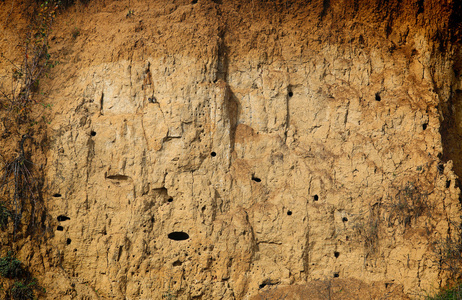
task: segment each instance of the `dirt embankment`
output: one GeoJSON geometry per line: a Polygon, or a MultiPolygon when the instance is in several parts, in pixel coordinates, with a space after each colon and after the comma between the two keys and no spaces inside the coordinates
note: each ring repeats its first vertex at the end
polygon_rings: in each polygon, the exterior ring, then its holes
{"type": "MultiPolygon", "coordinates": [[[[3,124],[11,133],[0,140],[3,156],[12,155],[25,132],[35,138],[25,146],[43,183],[42,194],[46,209],[46,239],[27,238],[11,242],[11,227],[2,233],[2,253],[10,249],[35,273],[48,298],[189,299],[303,298],[307,293],[321,299],[329,294],[333,299],[388,296],[395,299],[424,294],[454,278],[454,268],[446,269],[441,251],[457,244],[460,210],[458,180],[462,158],[458,151],[460,75],[457,5],[431,1],[120,1],[77,2],[58,14],[49,37],[51,58],[59,62],[42,80],[35,99],[46,107],[31,114],[42,122],[14,127],[3,124]]],[[[30,4],[7,1],[0,2],[0,15],[4,21],[0,38],[2,53],[19,64],[30,4]]],[[[5,87],[12,72],[10,62],[1,60],[0,69],[5,87]]]]}

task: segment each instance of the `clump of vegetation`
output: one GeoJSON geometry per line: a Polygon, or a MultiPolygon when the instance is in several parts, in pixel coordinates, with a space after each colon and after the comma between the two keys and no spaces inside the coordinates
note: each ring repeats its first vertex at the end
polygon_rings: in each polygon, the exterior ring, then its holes
{"type": "Polygon", "coordinates": [[[27,283],[20,281],[16,281],[13,285],[13,286],[10,290],[10,294],[13,300],[24,300],[35,299],[34,289],[37,288],[37,284],[35,280],[33,280],[27,283]]]}
{"type": "Polygon", "coordinates": [[[449,287],[441,289],[436,295],[430,296],[426,296],[425,299],[428,300],[458,300],[462,299],[462,284],[460,284],[450,288],[449,287]]]}
{"type": "Polygon", "coordinates": [[[430,209],[428,201],[428,194],[422,192],[411,182],[407,182],[404,187],[400,188],[398,192],[394,198],[388,206],[388,210],[389,214],[388,222],[390,226],[397,222],[400,225],[409,226],[412,220],[416,220],[425,213],[429,213],[430,209]]]}
{"type": "Polygon", "coordinates": [[[454,226],[455,232],[453,235],[448,237],[444,240],[440,241],[436,241],[433,245],[433,250],[435,254],[436,258],[435,262],[439,265],[440,269],[449,273],[451,279],[456,280],[462,278],[462,224],[459,226],[454,226]]]}
{"type": "Polygon", "coordinates": [[[72,36],[75,40],[80,34],[80,31],[78,27],[75,27],[73,28],[71,34],[72,32],[72,36]]]}
{"type": "MultiPolygon", "coordinates": [[[[6,299],[23,300],[30,300],[35,299],[35,291],[42,292],[46,292],[37,283],[36,279],[31,277],[30,273],[27,270],[19,260],[13,256],[12,252],[8,252],[7,256],[0,258],[0,275],[6,278],[10,279],[10,283],[6,287],[6,299]]],[[[1,288],[4,288],[3,284],[1,288]]]]}
{"type": "Polygon", "coordinates": [[[11,252],[9,252],[6,257],[4,257],[0,258],[0,273],[3,277],[11,279],[15,278],[19,278],[26,274],[25,273],[25,272],[20,261],[14,257],[13,257],[11,252]]]}
{"type": "Polygon", "coordinates": [[[11,78],[3,81],[9,81],[6,88],[1,82],[0,87],[0,108],[6,109],[13,116],[18,125],[27,121],[31,109],[31,105],[37,102],[34,95],[39,91],[40,79],[49,67],[54,67],[55,64],[50,61],[48,38],[51,31],[51,25],[55,17],[58,6],[58,2],[53,0],[47,0],[40,3],[33,14],[29,27],[23,41],[23,53],[21,62],[15,62],[9,59],[0,52],[0,57],[11,65],[11,78]]]}
{"type": "Polygon", "coordinates": [[[31,231],[35,229],[38,221],[42,221],[43,209],[42,200],[39,193],[40,189],[39,183],[33,175],[31,170],[33,165],[31,161],[27,160],[25,156],[24,145],[25,141],[32,138],[28,135],[24,135],[19,143],[19,149],[17,157],[9,161],[4,162],[4,166],[0,172],[0,192],[8,202],[11,209],[9,212],[3,204],[0,208],[0,224],[4,224],[5,227],[8,223],[8,218],[12,218],[14,226],[13,236],[14,238],[20,227],[26,207],[28,208],[27,214],[28,218],[28,227],[31,231]]]}

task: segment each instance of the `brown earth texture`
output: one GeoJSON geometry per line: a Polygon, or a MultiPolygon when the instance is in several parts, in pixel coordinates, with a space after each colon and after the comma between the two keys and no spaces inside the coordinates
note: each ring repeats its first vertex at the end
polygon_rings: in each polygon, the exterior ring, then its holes
{"type": "MultiPolygon", "coordinates": [[[[6,256],[20,260],[24,278],[36,278],[34,297],[50,299],[420,299],[458,281],[462,274],[461,208],[459,182],[462,171],[462,93],[461,2],[452,0],[311,0],[95,0],[58,3],[23,0],[1,0],[0,5],[0,150],[2,166],[0,204],[0,273],[6,256]],[[51,63],[30,90],[28,111],[13,109],[8,97],[25,95],[25,89],[12,89],[24,83],[27,76],[17,70],[31,56],[24,50],[41,36],[48,41],[47,57],[51,63]],[[48,13],[43,7],[56,11],[46,31],[35,31],[30,41],[31,21],[48,13]]],[[[14,288],[19,280],[1,273],[0,297],[17,300],[14,288]]]]}

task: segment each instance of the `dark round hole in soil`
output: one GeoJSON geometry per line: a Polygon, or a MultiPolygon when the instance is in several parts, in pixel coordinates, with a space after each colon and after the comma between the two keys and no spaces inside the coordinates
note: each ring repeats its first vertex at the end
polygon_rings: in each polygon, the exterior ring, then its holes
{"type": "Polygon", "coordinates": [[[53,193],[53,197],[59,197],[63,196],[59,193],[55,193],[54,195],[53,193]]]}
{"type": "Polygon", "coordinates": [[[90,135],[91,133],[91,136],[96,136],[96,132],[95,131],[91,131],[90,135]]]}
{"type": "Polygon", "coordinates": [[[186,240],[190,237],[189,236],[187,233],[183,232],[172,232],[168,234],[168,238],[174,240],[179,241],[186,240]]]}
{"type": "Polygon", "coordinates": [[[193,1],[190,3],[195,4],[197,3],[197,0],[191,0],[193,1]]]}
{"type": "Polygon", "coordinates": [[[291,90],[288,94],[289,97],[292,97],[293,96],[293,92],[291,90]]]}
{"type": "Polygon", "coordinates": [[[375,96],[375,100],[377,101],[381,101],[381,98],[380,93],[376,93],[375,96]]]}
{"type": "Polygon", "coordinates": [[[287,215],[289,216],[292,215],[292,211],[288,210],[290,211],[287,211],[287,215]]]}
{"type": "Polygon", "coordinates": [[[166,201],[170,202],[173,202],[173,198],[170,198],[166,201]]]}
{"type": "Polygon", "coordinates": [[[256,177],[252,176],[252,180],[256,182],[261,182],[261,179],[256,177]]]}
{"type": "Polygon", "coordinates": [[[422,126],[422,129],[425,130],[427,129],[428,125],[428,123],[424,123],[422,126]]]}
{"type": "Polygon", "coordinates": [[[446,188],[449,188],[451,183],[451,180],[447,180],[446,183],[446,188]]]}
{"type": "Polygon", "coordinates": [[[318,201],[319,199],[318,195],[314,195],[313,198],[314,201],[318,201]]]}
{"type": "Polygon", "coordinates": [[[171,265],[176,266],[181,266],[182,264],[183,263],[179,260],[176,261],[172,263],[174,264],[171,265]]]}
{"type": "Polygon", "coordinates": [[[334,273],[334,278],[338,278],[339,277],[339,273],[334,273]]]}
{"type": "Polygon", "coordinates": [[[339,252],[335,251],[334,254],[335,258],[338,258],[340,254],[339,252]]]}
{"type": "Polygon", "coordinates": [[[57,217],[57,220],[60,222],[70,220],[70,218],[66,216],[62,215],[61,215],[57,217]]]}
{"type": "Polygon", "coordinates": [[[211,152],[211,156],[214,157],[217,155],[216,152],[211,152]]]}
{"type": "Polygon", "coordinates": [[[66,243],[68,246],[71,242],[71,239],[69,238],[67,238],[66,243]]]}
{"type": "Polygon", "coordinates": [[[343,217],[342,220],[343,222],[347,222],[348,220],[348,218],[347,217],[343,217]]]}
{"type": "Polygon", "coordinates": [[[65,229],[61,226],[57,226],[57,231],[62,231],[65,229]]]}

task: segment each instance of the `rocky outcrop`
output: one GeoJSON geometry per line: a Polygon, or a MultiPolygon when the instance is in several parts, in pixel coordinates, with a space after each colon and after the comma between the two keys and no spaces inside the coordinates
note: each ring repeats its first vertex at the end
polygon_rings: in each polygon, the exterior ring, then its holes
{"type": "MultiPolygon", "coordinates": [[[[442,161],[446,136],[439,132],[460,77],[451,70],[456,42],[440,34],[451,29],[452,8],[435,1],[343,1],[217,2],[201,1],[77,3],[57,18],[49,52],[61,62],[42,84],[49,92],[43,98],[53,105],[47,133],[49,146],[46,156],[46,204],[54,228],[61,226],[46,243],[33,246],[42,252],[27,261],[39,273],[50,298],[74,299],[78,297],[128,299],[246,299],[252,296],[297,297],[312,288],[319,291],[341,286],[362,289],[371,295],[392,294],[394,298],[429,291],[451,278],[438,262],[439,241],[456,236],[460,221],[459,187],[452,165],[460,163],[456,154],[442,161]]],[[[25,258],[32,245],[20,251],[25,258]]]]}

